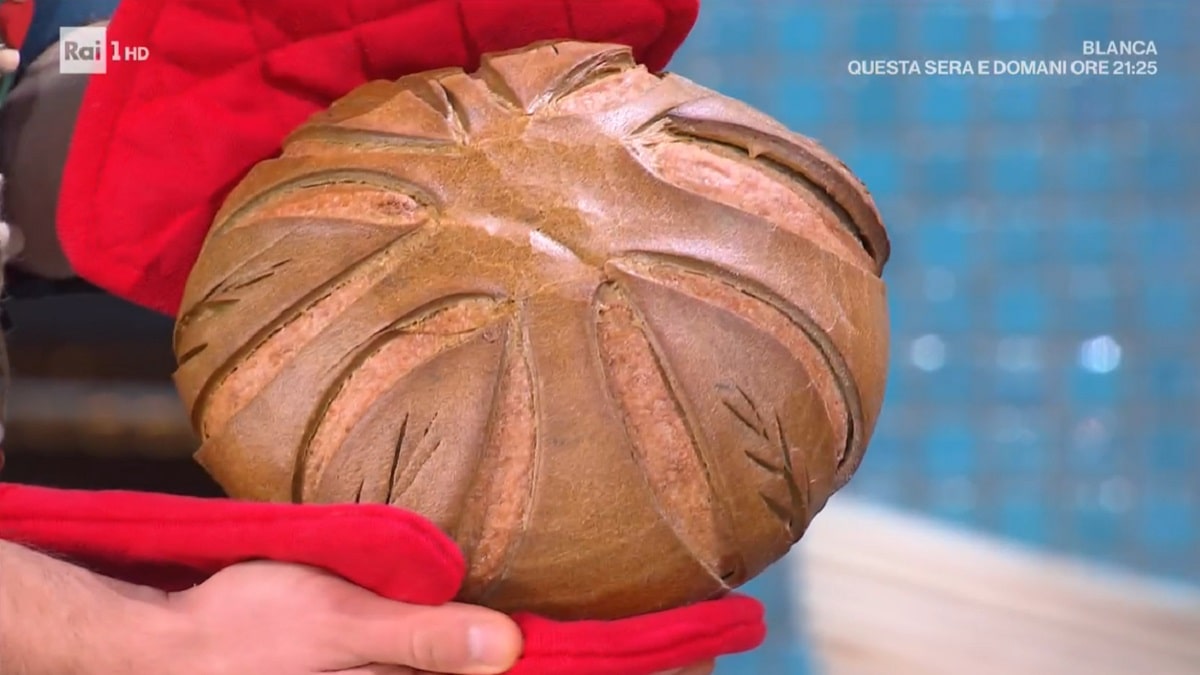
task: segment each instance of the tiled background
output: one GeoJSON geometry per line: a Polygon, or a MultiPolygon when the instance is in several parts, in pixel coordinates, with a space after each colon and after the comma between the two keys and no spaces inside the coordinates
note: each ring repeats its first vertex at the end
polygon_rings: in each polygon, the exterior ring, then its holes
{"type": "MultiPolygon", "coordinates": [[[[872,189],[891,232],[894,254],[887,273],[893,314],[893,364],[885,412],[865,464],[849,490],[897,506],[964,523],[1030,544],[1167,577],[1200,581],[1200,221],[1200,1],[925,0],[702,0],[702,19],[673,66],[674,71],[758,106],[841,155],[872,189]],[[1154,39],[1158,73],[1143,77],[854,77],[847,70],[854,59],[1078,59],[1088,39],[1154,39]]],[[[789,634],[788,581],[779,568],[750,589],[768,601],[774,614],[772,643],[758,653],[724,663],[723,674],[820,672],[789,634]]]]}

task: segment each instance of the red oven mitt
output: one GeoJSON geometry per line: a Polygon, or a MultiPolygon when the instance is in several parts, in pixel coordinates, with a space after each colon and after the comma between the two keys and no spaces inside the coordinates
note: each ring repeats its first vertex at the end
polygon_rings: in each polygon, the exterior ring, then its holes
{"type": "Polygon", "coordinates": [[[12,84],[15,72],[20,66],[20,50],[32,25],[33,13],[33,0],[18,2],[0,0],[0,102],[2,102],[12,84]]]}
{"type": "Polygon", "coordinates": [[[27,0],[23,2],[13,2],[0,0],[0,42],[12,49],[19,49],[22,45],[32,23],[34,8],[34,0],[27,0]]]}
{"type": "Polygon", "coordinates": [[[122,0],[108,28],[108,39],[122,53],[127,48],[144,48],[145,61],[109,60],[106,74],[92,76],[82,105],[62,183],[58,218],[61,243],[77,274],[109,292],[167,314],[176,313],[185,283],[213,217],[227,194],[256,163],[276,155],[285,136],[312,115],[365,82],[444,67],[477,68],[481,53],[519,48],[540,40],[572,39],[627,44],[650,70],[662,70],[691,29],[698,11],[698,0],[199,0],[122,0]]]}
{"type": "MultiPolygon", "coordinates": [[[[130,492],[86,492],[0,484],[0,538],[51,553],[109,576],[170,591],[186,589],[227,566],[255,559],[268,559],[320,567],[383,596],[408,603],[443,604],[457,594],[466,570],[462,556],[453,542],[425,518],[399,509],[375,505],[303,505],[256,503],[130,492]]],[[[514,616],[525,636],[525,650],[511,675],[649,675],[759,646],[764,638],[763,607],[754,599],[735,595],[674,610],[617,621],[556,622],[530,615],[514,616]]]]}

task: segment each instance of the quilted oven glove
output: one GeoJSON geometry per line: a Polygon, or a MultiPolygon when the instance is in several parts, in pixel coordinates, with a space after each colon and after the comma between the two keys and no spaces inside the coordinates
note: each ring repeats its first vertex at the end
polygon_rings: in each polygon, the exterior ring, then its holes
{"type": "MultiPolygon", "coordinates": [[[[255,164],[277,153],[285,136],[304,120],[363,83],[446,66],[476,68],[481,53],[517,48],[544,39],[568,38],[628,44],[650,69],[662,69],[696,20],[697,0],[374,0],[123,0],[109,24],[109,41],[148,48],[148,60],[109,62],[107,74],[92,76],[80,113],[60,193],[59,236],[79,276],[117,295],[167,314],[175,314],[186,278],[226,192],[255,164]]],[[[123,492],[79,492],[0,484],[0,536],[63,556],[111,576],[168,590],[185,588],[234,563],[260,558],[322,567],[391,599],[437,605],[453,599],[465,574],[461,552],[435,526],[415,514],[387,507],[266,504],[123,492]]],[[[560,623],[529,615],[516,616],[527,640],[524,656],[511,672],[519,674],[642,675],[758,647],[765,635],[761,604],[737,595],[674,610],[617,621],[560,623]]]]}
{"type": "Polygon", "coordinates": [[[662,71],[691,28],[698,12],[698,0],[213,0],[121,0],[107,30],[110,42],[147,49],[145,61],[108,61],[106,75],[92,76],[79,113],[60,193],[58,223],[60,243],[77,274],[109,292],[163,313],[176,314],[187,278],[214,217],[228,193],[254,165],[277,154],[285,137],[304,121],[363,83],[446,67],[478,68],[481,54],[520,48],[541,40],[568,39],[629,45],[637,59],[652,71],[662,71]]]}
{"type": "Polygon", "coordinates": [[[33,4],[29,1],[23,2],[0,2],[0,76],[13,72],[18,68],[21,59],[19,50],[23,43],[31,25],[33,14],[33,4]]]}

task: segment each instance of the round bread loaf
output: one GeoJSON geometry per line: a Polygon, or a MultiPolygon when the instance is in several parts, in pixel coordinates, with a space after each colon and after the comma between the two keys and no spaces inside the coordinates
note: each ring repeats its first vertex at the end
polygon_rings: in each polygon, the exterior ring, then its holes
{"type": "Polygon", "coordinates": [[[259,164],[233,192],[216,219],[187,287],[176,329],[177,384],[203,442],[196,458],[233,497],[272,501],[385,503],[421,512],[459,542],[470,568],[461,599],[508,611],[525,610],[560,619],[624,617],[715,597],[743,583],[783,556],[859,464],[882,403],[888,348],[887,298],[880,274],[890,247],[874,203],[861,183],[828,152],[749,107],[674,75],[649,74],[622,46],[559,41],[487,56],[475,74],[449,69],[364,85],[292,133],[281,157],[259,164]]]}

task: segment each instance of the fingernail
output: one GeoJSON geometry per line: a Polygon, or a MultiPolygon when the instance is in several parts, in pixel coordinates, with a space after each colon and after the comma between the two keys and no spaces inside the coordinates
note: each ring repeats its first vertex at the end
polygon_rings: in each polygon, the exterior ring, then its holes
{"type": "Polygon", "coordinates": [[[494,626],[484,625],[476,625],[468,628],[468,645],[469,657],[474,665],[500,672],[511,666],[514,659],[514,648],[512,644],[512,636],[509,631],[494,626]]]}

